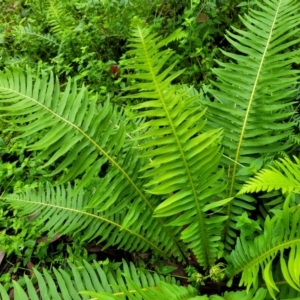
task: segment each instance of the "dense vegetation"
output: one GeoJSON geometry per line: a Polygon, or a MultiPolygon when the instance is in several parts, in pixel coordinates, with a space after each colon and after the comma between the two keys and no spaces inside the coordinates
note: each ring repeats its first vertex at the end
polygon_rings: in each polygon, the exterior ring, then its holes
{"type": "Polygon", "coordinates": [[[241,1],[235,0],[188,1],[164,0],[65,0],[39,0],[17,1],[0,1],[0,112],[1,116],[0,157],[1,196],[0,203],[0,299],[15,299],[71,299],[163,299],[222,300],[300,299],[300,213],[299,108],[300,3],[296,0],[241,1]]]}

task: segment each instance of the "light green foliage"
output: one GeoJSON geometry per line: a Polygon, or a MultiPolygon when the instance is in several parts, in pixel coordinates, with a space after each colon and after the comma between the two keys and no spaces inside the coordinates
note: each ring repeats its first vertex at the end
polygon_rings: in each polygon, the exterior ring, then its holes
{"type": "MultiPolygon", "coordinates": [[[[291,52],[290,47],[300,47],[298,38],[300,3],[292,0],[268,0],[241,18],[245,30],[234,29],[235,33],[228,32],[227,39],[237,52],[223,52],[227,58],[213,72],[217,79],[206,89],[213,97],[212,102],[181,81],[185,70],[178,70],[175,53],[169,46],[173,43],[180,43],[189,36],[180,27],[164,38],[153,31],[153,27],[134,17],[126,54],[122,59],[127,87],[123,90],[128,106],[124,109],[110,101],[99,101],[98,95],[82,84],[78,77],[67,80],[61,85],[60,78],[45,70],[37,73],[29,69],[14,67],[0,72],[0,112],[9,132],[16,135],[13,140],[26,140],[26,149],[31,152],[38,163],[36,169],[44,178],[35,189],[4,190],[1,198],[23,217],[34,216],[36,226],[50,237],[57,235],[70,235],[81,244],[87,241],[96,241],[106,248],[113,246],[132,252],[142,253],[148,251],[162,259],[184,264],[189,260],[196,259],[199,270],[188,269],[194,276],[194,286],[182,287],[171,277],[163,277],[124,263],[122,267],[109,264],[103,267],[85,262],[80,266],[70,263],[68,268],[53,269],[53,273],[34,271],[35,276],[32,281],[27,277],[13,284],[16,299],[90,299],[182,299],[201,300],[239,299],[243,300],[294,299],[299,296],[300,263],[299,208],[297,201],[299,165],[287,159],[277,162],[274,168],[265,169],[266,153],[272,158],[295,149],[292,137],[296,123],[294,118],[299,72],[291,67],[298,62],[298,50],[291,52]],[[246,192],[261,192],[279,190],[281,204],[268,210],[263,218],[255,208],[259,204],[255,194],[246,196],[246,192]],[[234,291],[204,296],[200,288],[208,282],[218,287],[227,283],[234,286],[234,291]],[[261,170],[257,177],[247,182],[249,175],[261,170]],[[238,291],[235,285],[237,281],[246,291],[238,291]],[[252,210],[258,215],[249,215],[252,210]]],[[[61,4],[53,0],[48,2],[49,23],[57,40],[62,39],[65,34],[61,18],[54,19],[64,11],[67,25],[72,2],[61,4]]],[[[0,285],[1,298],[8,299],[6,289],[0,285]]],[[[193,1],[190,8],[195,9],[200,2],[193,1]]],[[[109,10],[109,2],[101,2],[105,7],[109,10]]]]}
{"type": "Polygon", "coordinates": [[[208,218],[207,212],[213,208],[217,208],[227,203],[232,199],[225,199],[210,204],[211,197],[216,193],[220,193],[225,187],[221,184],[212,188],[213,183],[218,182],[224,170],[218,168],[220,150],[217,140],[221,134],[220,130],[205,131],[203,117],[204,111],[192,106],[193,97],[184,97],[187,91],[181,91],[181,86],[170,85],[172,80],[181,75],[181,71],[168,76],[168,73],[174,68],[174,64],[164,70],[164,64],[172,54],[171,50],[159,50],[174,38],[180,38],[182,32],[178,31],[166,40],[160,40],[146,28],[141,25],[137,25],[130,42],[128,54],[135,57],[124,67],[142,71],[137,74],[127,75],[128,78],[138,81],[125,91],[141,89],[140,93],[129,95],[130,99],[146,99],[131,108],[138,111],[135,118],[147,118],[148,121],[142,123],[137,130],[141,133],[138,138],[140,149],[146,152],[141,156],[152,160],[142,168],[144,175],[149,181],[145,186],[150,194],[164,195],[167,199],[155,209],[155,216],[160,217],[176,216],[181,215],[171,222],[171,226],[187,226],[181,235],[184,242],[190,243],[190,247],[198,258],[200,264],[205,268],[213,264],[219,248],[218,239],[218,234],[222,227],[223,217],[218,215],[208,218]],[[153,41],[158,41],[154,45],[153,41]],[[203,134],[198,134],[203,130],[203,134]]]}
{"type": "Polygon", "coordinates": [[[285,159],[280,159],[280,161],[275,161],[275,166],[270,168],[261,170],[255,177],[250,179],[243,187],[239,192],[240,194],[244,193],[264,191],[269,191],[281,189],[282,193],[290,192],[299,193],[300,189],[300,163],[298,158],[294,156],[295,162],[287,158],[285,159]]]}

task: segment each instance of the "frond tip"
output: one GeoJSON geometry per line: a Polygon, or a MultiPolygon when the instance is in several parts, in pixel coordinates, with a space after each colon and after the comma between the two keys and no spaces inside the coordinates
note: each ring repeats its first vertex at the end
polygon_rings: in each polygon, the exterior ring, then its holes
{"type": "Polygon", "coordinates": [[[296,157],[294,157],[295,162],[287,158],[281,159],[275,162],[275,167],[271,167],[266,169],[261,170],[255,177],[250,179],[242,188],[238,194],[251,193],[256,192],[265,191],[269,192],[275,190],[281,190],[283,194],[287,192],[300,193],[300,160],[296,157]]]}

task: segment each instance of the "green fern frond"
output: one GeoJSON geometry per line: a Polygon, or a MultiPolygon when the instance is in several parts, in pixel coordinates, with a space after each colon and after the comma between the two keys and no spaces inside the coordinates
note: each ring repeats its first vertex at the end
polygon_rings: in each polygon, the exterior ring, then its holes
{"type": "Polygon", "coordinates": [[[123,122],[119,121],[118,112],[108,103],[98,107],[96,101],[90,101],[85,87],[80,88],[78,92],[76,82],[69,80],[63,93],[59,88],[59,81],[53,77],[44,74],[39,78],[35,78],[28,69],[27,74],[17,69],[0,73],[0,111],[5,112],[0,115],[4,118],[13,118],[8,121],[11,125],[8,130],[21,133],[16,138],[33,137],[29,149],[41,151],[37,159],[48,160],[40,169],[43,169],[61,160],[57,167],[47,176],[51,177],[60,175],[57,183],[64,183],[75,178],[80,175],[84,175],[81,187],[89,183],[91,177],[95,175],[107,160],[114,165],[118,165],[116,157],[124,144],[125,136],[123,122]],[[33,140],[41,132],[46,133],[40,140],[33,140]],[[71,154],[66,158],[64,157],[67,153],[71,154]],[[99,158],[99,152],[103,156],[99,158]]]}
{"type": "Polygon", "coordinates": [[[125,90],[129,91],[133,90],[138,92],[126,97],[141,100],[138,104],[130,108],[136,113],[135,118],[146,119],[137,130],[139,134],[136,139],[140,142],[138,148],[144,153],[140,156],[151,160],[140,171],[149,182],[145,185],[149,194],[162,195],[166,200],[155,209],[155,217],[164,217],[175,216],[176,220],[170,222],[170,226],[187,226],[182,232],[182,240],[189,245],[197,257],[200,264],[205,268],[214,264],[219,248],[220,234],[225,217],[214,213],[214,209],[218,209],[228,203],[231,199],[214,200],[214,196],[222,192],[225,187],[221,182],[223,171],[219,166],[221,151],[219,144],[219,139],[222,133],[220,129],[205,131],[204,111],[193,105],[194,97],[187,96],[187,90],[182,87],[170,84],[184,71],[174,71],[175,63],[166,67],[166,63],[173,54],[171,50],[165,48],[168,42],[162,39],[141,23],[136,22],[129,45],[131,49],[127,53],[128,60],[124,64],[127,69],[133,69],[137,72],[126,76],[137,81],[125,90]]]}
{"type": "MultiPolygon", "coordinates": [[[[294,121],[286,121],[294,112],[290,108],[297,95],[297,83],[299,79],[299,70],[291,70],[291,65],[298,62],[299,51],[289,52],[290,47],[299,43],[299,30],[300,20],[297,16],[300,10],[300,2],[293,0],[267,0],[269,1],[258,2],[259,10],[251,10],[249,14],[240,18],[246,30],[233,29],[235,33],[227,32],[227,39],[231,45],[235,47],[240,54],[234,54],[223,51],[230,61],[225,63],[218,61],[219,68],[213,70],[219,81],[212,82],[214,89],[210,89],[210,93],[215,97],[213,102],[204,102],[208,107],[207,116],[209,120],[208,124],[213,128],[224,128],[224,136],[222,140],[224,147],[224,154],[231,159],[224,161],[228,167],[228,183],[229,187],[227,197],[233,197],[240,190],[240,184],[245,178],[238,175],[242,165],[248,167],[252,161],[264,153],[272,154],[291,148],[292,144],[289,138],[293,131],[294,121]]],[[[230,202],[226,211],[228,217],[225,229],[225,239],[229,242],[228,238],[233,232],[236,217],[239,212],[239,202],[244,201],[249,208],[253,207],[251,203],[254,199],[238,199],[230,202]]]]}
{"type": "MultiPolygon", "coordinates": [[[[222,300],[262,300],[266,299],[267,292],[264,288],[259,289],[256,293],[252,290],[248,292],[244,291],[232,292],[225,292],[224,296],[215,295],[209,296],[205,295],[199,296],[197,290],[190,286],[184,287],[180,287],[173,284],[168,283],[164,282],[160,282],[159,286],[152,288],[142,288],[138,286],[131,280],[133,287],[134,285],[134,290],[129,291],[123,288],[124,292],[127,296],[127,300],[151,300],[155,299],[160,300],[222,300]]],[[[96,300],[118,300],[120,295],[110,295],[106,293],[95,293],[87,292],[83,294],[88,294],[96,300]]]]}
{"type": "MultiPolygon", "coordinates": [[[[199,300],[204,299],[200,296],[197,297],[198,293],[197,289],[190,286],[186,287],[179,286],[174,284],[165,283],[161,281],[157,287],[147,288],[143,288],[137,284],[131,279],[127,276],[125,276],[130,283],[133,289],[129,290],[124,287],[122,288],[123,294],[127,296],[126,300],[127,299],[132,300],[148,300],[152,299],[163,300],[170,300],[168,299],[176,300],[195,299],[199,300]]],[[[106,299],[104,296],[113,296],[107,299],[118,300],[120,295],[119,293],[116,295],[107,295],[107,293],[92,293],[88,292],[84,294],[88,294],[96,299],[106,299]]]]}
{"type": "Polygon", "coordinates": [[[67,1],[47,0],[46,13],[47,11],[47,18],[46,18],[48,22],[51,27],[54,34],[61,37],[62,36],[66,33],[66,29],[68,28],[68,25],[72,25],[73,18],[70,15],[70,3],[67,1]]]}
{"type": "MultiPolygon", "coordinates": [[[[123,300],[127,299],[124,290],[132,291],[136,285],[138,288],[158,288],[161,282],[176,285],[175,279],[169,276],[165,277],[143,270],[138,269],[131,263],[128,265],[125,261],[121,264],[121,268],[116,265],[111,263],[102,265],[96,262],[91,264],[83,260],[82,265],[69,262],[69,269],[53,269],[54,274],[50,274],[45,268],[42,273],[33,268],[34,278],[37,282],[38,289],[35,286],[34,281],[29,279],[27,275],[24,275],[25,283],[22,287],[17,281],[13,281],[14,293],[14,300],[36,300],[40,299],[45,300],[83,300],[92,299],[84,291],[90,291],[90,293],[102,293],[103,297],[99,299],[115,299],[114,295],[118,295],[118,299],[123,300]],[[105,293],[109,298],[104,298],[105,293]]],[[[0,295],[2,300],[10,299],[3,286],[0,283],[0,295]]]]}
{"type": "Polygon", "coordinates": [[[272,166],[268,169],[264,169],[259,172],[255,177],[250,179],[242,188],[239,193],[251,193],[256,192],[265,191],[269,192],[275,190],[281,190],[283,194],[287,192],[300,193],[300,162],[298,158],[294,157],[295,162],[292,162],[289,158],[281,159],[275,162],[275,167],[272,166]]]}
{"type": "Polygon", "coordinates": [[[38,191],[33,191],[29,190],[21,194],[15,194],[1,197],[7,202],[17,209],[20,216],[37,216],[36,225],[40,228],[41,232],[48,232],[48,236],[51,238],[56,235],[73,235],[80,232],[82,237],[82,241],[96,240],[106,248],[110,246],[117,246],[129,251],[136,251],[145,252],[150,249],[164,257],[179,256],[177,245],[172,242],[168,233],[159,222],[150,219],[152,212],[148,210],[140,214],[136,211],[132,217],[135,222],[133,226],[124,227],[123,223],[131,208],[121,203],[111,207],[103,212],[88,208],[90,195],[81,191],[78,195],[74,196],[74,191],[70,186],[66,189],[62,186],[52,187],[48,185],[40,187],[38,191]]]}
{"type": "Polygon", "coordinates": [[[298,300],[300,297],[300,291],[298,291],[291,287],[284,278],[282,274],[280,263],[279,261],[275,262],[276,266],[274,271],[273,272],[274,281],[279,290],[279,292],[275,294],[276,298],[276,299],[285,300],[291,299],[296,300],[298,300]]]}
{"type": "Polygon", "coordinates": [[[300,291],[300,260],[300,233],[299,229],[300,223],[300,209],[289,209],[288,198],[284,205],[283,211],[277,211],[276,215],[271,219],[267,216],[264,226],[264,233],[251,240],[246,240],[243,236],[237,240],[237,244],[235,249],[228,258],[229,264],[227,272],[227,276],[231,279],[236,275],[242,272],[242,276],[240,281],[240,285],[245,285],[249,291],[251,286],[258,287],[259,280],[262,277],[271,296],[275,300],[275,291],[279,291],[275,283],[273,276],[273,267],[274,261],[278,258],[280,262],[280,267],[282,275],[286,282],[294,289],[300,291]],[[288,255],[285,249],[289,249],[288,255]]]}
{"type": "MultiPolygon", "coordinates": [[[[104,164],[109,165],[109,171],[101,181],[88,206],[101,211],[109,209],[119,203],[119,207],[126,207],[127,214],[123,216],[122,228],[133,226],[138,229],[147,225],[150,232],[150,220],[156,206],[160,201],[159,197],[152,195],[146,195],[143,189],[144,179],[139,178],[137,171],[145,165],[145,159],[138,158],[138,150],[132,148],[137,144],[126,137],[124,118],[111,103],[107,102],[101,106],[97,104],[96,100],[90,100],[85,86],[77,90],[76,82],[70,80],[66,85],[65,91],[61,92],[59,88],[59,82],[54,77],[43,74],[40,78],[34,78],[29,71],[25,74],[18,69],[0,73],[0,111],[4,112],[2,117],[7,119],[11,125],[9,130],[20,133],[17,138],[31,137],[32,142],[27,149],[38,151],[37,158],[47,162],[40,169],[55,165],[54,170],[46,176],[57,177],[60,184],[76,179],[80,176],[80,182],[75,191],[76,193],[93,181],[104,164]],[[144,220],[145,216],[149,217],[144,225],[136,221],[144,220]]],[[[178,239],[179,229],[171,232],[162,219],[155,219],[151,221],[158,224],[155,232],[159,232],[170,244],[171,252],[182,259],[182,253],[178,246],[178,239]]]]}
{"type": "Polygon", "coordinates": [[[22,35],[29,36],[34,39],[38,39],[41,40],[46,43],[49,44],[55,45],[56,47],[60,45],[59,44],[55,38],[50,34],[42,34],[34,31],[32,27],[32,26],[29,25],[25,27],[24,26],[20,26],[16,28],[14,28],[14,34],[15,32],[22,35]]]}
{"type": "Polygon", "coordinates": [[[256,300],[262,300],[267,299],[267,290],[263,288],[261,288],[256,291],[253,289],[249,291],[243,291],[229,292],[225,292],[224,297],[215,296],[211,296],[210,299],[211,300],[256,300]]]}

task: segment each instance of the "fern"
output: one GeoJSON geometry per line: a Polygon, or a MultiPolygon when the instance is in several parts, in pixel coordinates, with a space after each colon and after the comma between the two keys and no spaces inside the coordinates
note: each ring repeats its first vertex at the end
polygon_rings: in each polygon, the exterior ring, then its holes
{"type": "Polygon", "coordinates": [[[242,272],[240,284],[246,285],[248,290],[253,286],[257,289],[260,277],[257,276],[260,270],[269,292],[273,299],[275,299],[275,291],[279,291],[274,281],[272,267],[275,259],[279,253],[280,265],[282,274],[287,283],[291,287],[296,290],[300,291],[300,270],[298,267],[300,263],[300,233],[298,229],[300,225],[300,209],[289,209],[289,198],[285,201],[284,209],[271,219],[267,216],[264,226],[264,232],[253,240],[248,240],[244,237],[239,238],[235,249],[228,258],[229,264],[227,271],[227,276],[232,279],[236,274],[242,272]],[[286,249],[291,249],[286,259],[286,249]]]}
{"type": "MultiPolygon", "coordinates": [[[[142,227],[152,233],[151,226],[155,226],[157,234],[163,235],[166,247],[174,250],[168,254],[175,255],[182,259],[182,251],[178,245],[178,238],[179,230],[171,232],[164,224],[163,219],[155,219],[150,222],[140,223],[146,216],[150,217],[159,198],[146,195],[142,189],[145,180],[138,178],[138,170],[146,163],[141,159],[137,159],[137,150],[131,149],[135,144],[130,140],[125,139],[125,121],[121,121],[122,115],[118,115],[116,109],[108,102],[98,108],[95,101],[89,101],[86,89],[82,87],[77,94],[76,82],[69,81],[64,91],[60,92],[58,83],[53,76],[42,75],[42,77],[34,80],[30,72],[26,75],[18,69],[13,71],[0,74],[0,111],[6,111],[2,116],[14,116],[10,130],[20,132],[18,138],[32,136],[41,131],[45,134],[40,140],[35,141],[29,146],[29,150],[39,150],[38,158],[46,161],[42,169],[58,161],[57,167],[47,176],[51,177],[56,176],[59,184],[67,182],[81,176],[81,180],[75,191],[77,193],[86,186],[92,183],[102,166],[106,163],[110,165],[106,175],[100,182],[92,198],[87,206],[103,211],[109,209],[122,199],[122,203],[119,208],[128,207],[127,214],[122,214],[122,228],[133,226],[136,230],[142,227]],[[157,228],[154,223],[159,224],[157,228]],[[64,172],[64,176],[59,176],[64,172]]],[[[121,212],[116,207],[115,211],[121,212]]]]}
{"type": "Polygon", "coordinates": [[[174,250],[172,244],[162,231],[162,229],[159,223],[151,221],[151,213],[146,212],[140,216],[139,222],[135,222],[135,226],[128,228],[123,228],[122,223],[129,209],[126,206],[120,207],[121,203],[116,207],[112,207],[102,212],[98,210],[88,208],[90,194],[81,192],[74,197],[74,189],[70,188],[70,184],[66,190],[62,185],[52,189],[49,185],[47,186],[40,186],[39,190],[35,192],[29,190],[25,193],[19,194],[13,194],[2,197],[19,211],[20,216],[33,216],[38,217],[36,224],[40,229],[41,232],[48,232],[49,237],[60,235],[73,235],[81,232],[82,242],[97,239],[98,243],[102,243],[104,248],[115,245],[126,250],[145,252],[150,249],[164,257],[171,256],[174,250]],[[163,236],[165,238],[157,240],[153,232],[163,236]],[[167,244],[163,240],[168,240],[167,244]],[[143,224],[141,227],[137,224],[143,224]]]}
{"type": "MultiPolygon", "coordinates": [[[[82,264],[75,264],[68,262],[69,268],[61,269],[53,269],[53,275],[48,272],[45,268],[41,274],[38,270],[33,269],[36,284],[25,275],[25,285],[21,286],[18,282],[13,281],[14,291],[14,300],[34,300],[39,299],[46,300],[76,300],[91,299],[83,291],[88,291],[96,293],[103,293],[101,299],[115,299],[114,295],[118,295],[118,299],[126,299],[126,294],[122,291],[125,289],[130,291],[136,286],[143,288],[158,287],[161,282],[176,285],[175,279],[169,276],[165,277],[143,270],[139,270],[131,263],[128,265],[124,260],[122,264],[110,264],[101,266],[98,262],[90,264],[84,260],[82,264]],[[112,296],[109,298],[104,298],[105,293],[112,296]],[[127,278],[134,278],[134,286],[133,281],[127,278]],[[34,286],[37,285],[39,289],[34,286]]],[[[3,286],[0,284],[0,295],[2,300],[6,300],[10,299],[3,286]]]]}
{"type": "Polygon", "coordinates": [[[29,25],[26,27],[22,26],[18,26],[20,27],[14,29],[14,33],[15,32],[21,35],[33,37],[31,38],[36,39],[42,40],[45,44],[46,43],[50,45],[53,45],[57,47],[59,46],[59,44],[55,38],[50,34],[43,34],[35,32],[31,26],[29,25]]]}
{"type": "Polygon", "coordinates": [[[46,0],[46,17],[48,22],[51,27],[54,34],[59,37],[65,37],[67,25],[71,25],[72,23],[72,18],[70,14],[70,10],[72,7],[72,3],[68,1],[64,2],[62,2],[55,0],[46,0]]]}
{"type": "MultiPolygon", "coordinates": [[[[253,11],[242,19],[247,31],[235,30],[237,34],[228,33],[228,41],[243,54],[223,53],[235,62],[219,63],[220,67],[214,71],[218,78],[210,90],[215,102],[202,101],[188,86],[172,84],[184,71],[177,71],[175,63],[167,65],[174,52],[167,48],[169,43],[184,36],[180,28],[164,40],[138,20],[134,21],[127,57],[122,65],[133,72],[126,76],[133,84],[126,88],[126,97],[134,100],[135,105],[129,108],[132,120],[128,120],[121,109],[109,102],[97,103],[97,95],[92,100],[84,86],[78,87],[75,80],[68,80],[63,91],[59,87],[59,81],[51,74],[32,74],[29,70],[23,71],[17,68],[0,72],[0,108],[1,116],[17,139],[29,138],[28,150],[38,152],[39,172],[51,171],[45,175],[54,185],[40,186],[38,190],[17,194],[5,194],[1,197],[19,211],[22,216],[36,216],[38,225],[51,236],[56,234],[81,235],[83,242],[95,239],[105,247],[114,246],[132,251],[153,251],[161,256],[182,261],[191,252],[207,274],[212,271],[225,246],[230,250],[236,239],[236,223],[240,214],[254,208],[255,199],[244,192],[279,190],[289,192],[283,206],[266,212],[266,220],[260,224],[264,231],[251,240],[242,232],[233,251],[228,256],[226,273],[231,283],[236,275],[242,274],[240,285],[247,286],[247,291],[208,296],[199,294],[193,287],[177,287],[174,281],[166,283],[164,278],[153,280],[153,275],[139,275],[133,266],[130,273],[124,265],[124,277],[120,271],[103,273],[103,269],[85,263],[81,273],[71,264],[72,279],[65,270],[54,270],[55,282],[47,270],[42,274],[34,270],[41,296],[37,293],[34,283],[25,277],[26,288],[15,282],[14,288],[17,299],[87,299],[87,295],[101,299],[237,299],[268,299],[266,288],[258,289],[261,276],[271,297],[292,297],[300,290],[299,253],[300,237],[298,231],[300,216],[299,208],[290,204],[291,192],[298,192],[299,162],[293,163],[285,157],[268,171],[264,170],[238,193],[256,165],[265,162],[261,154],[269,152],[269,158],[287,154],[292,145],[293,127],[296,123],[292,106],[296,91],[299,72],[290,69],[291,64],[297,61],[296,54],[284,50],[300,41],[295,37],[300,20],[296,17],[300,4],[291,0],[266,0],[260,11],[253,11]],[[280,293],[272,274],[275,269],[279,278],[283,278],[290,290],[280,293]],[[104,177],[98,177],[99,170],[106,167],[104,177]]],[[[51,23],[57,35],[62,31],[58,24],[51,23]]],[[[0,286],[1,298],[8,299],[4,288],[0,286]]],[[[59,11],[53,6],[53,13],[59,15],[59,11]]]]}
{"type": "Polygon", "coordinates": [[[300,189],[300,162],[298,158],[294,157],[295,162],[292,162],[289,158],[284,159],[280,159],[280,161],[276,161],[275,164],[276,168],[271,166],[269,169],[264,169],[259,172],[255,177],[250,179],[243,187],[240,191],[239,194],[253,192],[265,191],[269,192],[275,190],[280,190],[284,193],[289,192],[299,193],[300,189]]]}
{"type": "MultiPolygon", "coordinates": [[[[212,82],[214,88],[209,90],[214,97],[214,102],[202,102],[208,106],[207,117],[212,128],[224,128],[224,136],[222,141],[225,156],[229,158],[223,161],[227,164],[228,189],[226,197],[233,197],[238,192],[245,177],[238,174],[243,167],[249,167],[252,161],[263,153],[274,154],[291,148],[292,144],[289,139],[293,131],[294,121],[283,121],[291,117],[294,112],[290,108],[297,94],[296,84],[299,78],[299,71],[290,69],[291,64],[298,61],[299,50],[292,52],[285,52],[289,47],[299,43],[298,32],[300,21],[296,16],[295,12],[299,12],[300,3],[293,0],[269,0],[257,4],[261,10],[252,10],[248,15],[240,18],[247,31],[234,28],[235,33],[228,32],[226,37],[230,44],[236,48],[240,54],[235,54],[221,51],[231,61],[226,63],[218,61],[220,67],[213,70],[219,81],[212,82]]],[[[234,242],[236,236],[234,230],[237,216],[241,214],[244,209],[253,210],[253,198],[241,195],[234,200],[228,203],[225,213],[228,217],[224,230],[224,238],[227,242],[228,250],[234,242]]]]}
{"type": "MultiPolygon", "coordinates": [[[[181,235],[182,240],[189,245],[197,257],[200,264],[205,268],[213,265],[219,250],[220,231],[223,223],[226,218],[220,215],[210,216],[211,209],[223,206],[232,199],[226,199],[212,202],[212,196],[220,192],[225,188],[222,183],[216,185],[222,176],[223,170],[219,168],[220,150],[218,140],[222,132],[221,130],[206,131],[201,134],[205,125],[204,115],[205,111],[191,105],[194,98],[186,96],[186,91],[179,86],[171,85],[172,80],[180,75],[183,71],[171,72],[176,64],[164,68],[165,64],[173,53],[169,49],[161,50],[171,39],[159,40],[158,36],[152,33],[150,28],[146,28],[137,22],[128,46],[132,49],[127,52],[131,57],[125,67],[141,72],[126,76],[131,79],[135,79],[136,83],[125,90],[140,90],[140,92],[127,96],[132,99],[144,99],[130,109],[137,112],[135,118],[139,119],[146,118],[145,122],[141,124],[137,130],[140,134],[137,138],[139,144],[138,148],[144,152],[141,156],[152,160],[140,170],[149,181],[145,186],[149,194],[162,195],[167,199],[155,209],[155,217],[179,216],[175,220],[168,224],[172,226],[186,226],[181,235]]],[[[180,35],[180,30],[173,34],[180,35]]]]}
{"type": "MultiPolygon", "coordinates": [[[[116,300],[130,299],[135,300],[150,300],[154,299],[161,300],[182,300],[186,299],[195,300],[261,300],[265,299],[266,293],[265,289],[260,289],[255,293],[252,289],[248,294],[245,291],[225,293],[224,298],[215,295],[210,297],[206,296],[200,296],[197,290],[191,286],[183,287],[179,287],[174,277],[166,276],[160,276],[147,270],[137,269],[132,263],[128,264],[124,261],[120,263],[109,264],[89,263],[85,261],[81,264],[75,264],[68,262],[69,268],[61,268],[57,269],[53,268],[53,275],[48,272],[45,268],[41,274],[38,270],[33,269],[35,283],[25,275],[24,278],[24,284],[21,286],[19,282],[13,281],[14,293],[14,300],[35,300],[39,299],[46,300],[83,300],[87,299],[116,300]]],[[[9,300],[10,298],[2,285],[0,283],[0,295],[2,300],[9,300]]]]}

